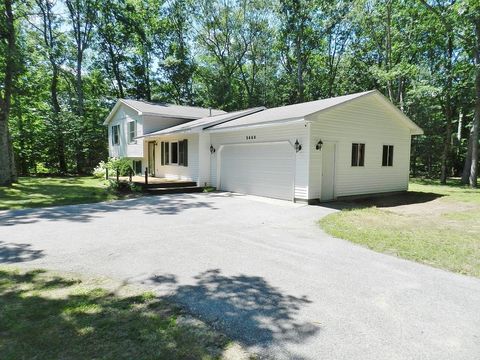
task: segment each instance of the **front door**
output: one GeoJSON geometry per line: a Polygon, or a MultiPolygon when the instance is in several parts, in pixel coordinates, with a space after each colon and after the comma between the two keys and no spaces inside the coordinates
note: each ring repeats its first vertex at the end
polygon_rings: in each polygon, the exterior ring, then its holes
{"type": "Polygon", "coordinates": [[[320,197],[321,201],[328,201],[334,199],[335,169],[335,156],[336,144],[327,142],[323,144],[322,151],[322,172],[321,193],[320,197]]]}
{"type": "Polygon", "coordinates": [[[148,142],[148,174],[151,176],[155,176],[155,144],[157,144],[153,141],[154,142],[148,142]]]}

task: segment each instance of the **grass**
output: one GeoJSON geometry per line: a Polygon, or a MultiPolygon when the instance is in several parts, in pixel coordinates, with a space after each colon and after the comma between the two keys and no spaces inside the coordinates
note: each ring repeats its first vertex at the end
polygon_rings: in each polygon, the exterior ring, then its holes
{"type": "Polygon", "coordinates": [[[209,329],[203,323],[189,319],[178,309],[167,303],[156,298],[153,294],[134,291],[115,291],[99,287],[97,281],[88,281],[54,275],[41,270],[22,272],[5,267],[0,269],[0,352],[2,359],[199,359],[219,359],[228,344],[226,337],[209,329]]]}
{"type": "Polygon", "coordinates": [[[90,203],[117,199],[118,196],[107,188],[108,182],[104,180],[91,177],[74,177],[56,178],[48,177],[44,178],[40,177],[21,177],[18,182],[9,187],[0,187],[0,210],[19,209],[37,207],[43,207],[73,204],[90,203]]]}
{"type": "Polygon", "coordinates": [[[320,220],[321,227],[329,234],[367,247],[375,251],[391,254],[455,272],[480,277],[480,190],[473,190],[463,186],[456,180],[451,180],[446,186],[434,181],[416,179],[411,182],[409,192],[401,196],[383,197],[345,204],[341,211],[330,215],[320,220]]]}

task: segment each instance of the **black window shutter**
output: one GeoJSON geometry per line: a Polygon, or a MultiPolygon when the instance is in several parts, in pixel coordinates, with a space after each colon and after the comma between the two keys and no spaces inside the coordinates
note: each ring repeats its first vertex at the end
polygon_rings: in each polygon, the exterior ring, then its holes
{"type": "Polygon", "coordinates": [[[364,166],[365,152],[365,144],[359,144],[359,157],[358,166],[364,166]]]}
{"type": "Polygon", "coordinates": [[[184,150],[183,145],[184,145],[183,141],[179,141],[178,144],[178,165],[181,166],[183,165],[184,154],[184,150]]]}
{"type": "Polygon", "coordinates": [[[169,142],[165,142],[165,165],[169,165],[169,142]]]}
{"type": "Polygon", "coordinates": [[[165,150],[164,146],[165,144],[162,140],[161,145],[161,165],[163,166],[165,163],[165,150]]]}
{"type": "Polygon", "coordinates": [[[358,166],[358,144],[354,143],[352,145],[351,165],[352,166],[358,166]]]}
{"type": "Polygon", "coordinates": [[[184,140],[183,141],[183,164],[184,166],[188,166],[188,140],[186,139],[184,140]]]}

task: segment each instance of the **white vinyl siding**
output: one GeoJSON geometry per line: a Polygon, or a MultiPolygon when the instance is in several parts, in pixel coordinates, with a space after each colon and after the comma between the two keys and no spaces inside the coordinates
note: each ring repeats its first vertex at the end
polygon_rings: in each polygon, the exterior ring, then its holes
{"type": "MultiPolygon", "coordinates": [[[[219,151],[222,145],[233,144],[259,143],[278,142],[288,142],[292,148],[294,159],[293,177],[294,185],[294,198],[306,200],[308,197],[308,150],[309,145],[306,124],[302,121],[289,124],[284,124],[273,126],[266,126],[252,127],[248,129],[234,130],[210,133],[211,143],[216,150],[216,152],[210,156],[211,164],[210,179],[212,186],[218,187],[217,179],[220,171],[219,165],[220,161],[219,151]],[[297,139],[302,146],[302,150],[297,154],[293,148],[297,139]]],[[[290,164],[287,163],[284,165],[289,168],[290,164]]]]}
{"type": "Polygon", "coordinates": [[[138,116],[136,112],[126,106],[122,105],[116,112],[109,124],[108,128],[109,130],[109,157],[130,158],[143,158],[143,146],[142,141],[130,141],[130,123],[135,122],[135,133],[137,137],[143,134],[143,128],[142,117],[138,116]],[[119,142],[117,145],[113,145],[113,133],[112,126],[118,126],[119,130],[119,142]]]}
{"type": "MultiPolygon", "coordinates": [[[[409,177],[409,164],[411,135],[409,129],[402,123],[398,119],[392,110],[385,104],[375,97],[370,97],[360,100],[354,101],[310,117],[311,122],[310,129],[311,143],[316,144],[320,139],[324,142],[329,141],[336,143],[335,176],[335,197],[364,194],[407,190],[409,177]],[[365,165],[361,167],[351,167],[352,143],[365,143],[365,165]],[[392,167],[382,167],[382,148],[384,144],[394,145],[395,151],[395,160],[392,167]]],[[[311,149],[309,178],[310,186],[309,199],[320,199],[321,185],[321,151],[311,149]]]]}
{"type": "Polygon", "coordinates": [[[157,153],[155,165],[155,177],[163,177],[171,179],[194,181],[198,181],[199,172],[198,139],[198,134],[180,134],[176,135],[165,135],[149,139],[157,141],[157,153]],[[168,141],[169,145],[170,154],[165,156],[169,156],[169,160],[172,160],[172,145],[175,143],[177,147],[177,163],[171,163],[162,165],[161,160],[161,147],[162,141],[165,145],[168,141]],[[178,151],[178,143],[183,141],[187,139],[188,147],[186,154],[188,157],[187,162],[187,166],[183,165],[182,166],[178,163],[180,154],[178,151]]]}

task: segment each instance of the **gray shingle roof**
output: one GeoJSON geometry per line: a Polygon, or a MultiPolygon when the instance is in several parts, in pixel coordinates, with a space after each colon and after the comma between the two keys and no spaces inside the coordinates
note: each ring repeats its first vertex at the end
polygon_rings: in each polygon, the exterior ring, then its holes
{"type": "Polygon", "coordinates": [[[214,109],[186,106],[162,103],[154,103],[136,100],[126,99],[120,99],[120,101],[145,115],[151,115],[196,119],[205,117],[210,115],[210,110],[212,115],[225,114],[225,111],[214,109]]]}
{"type": "Polygon", "coordinates": [[[204,129],[209,127],[236,119],[240,117],[263,111],[267,108],[264,107],[259,107],[238,111],[207,117],[196,120],[191,121],[182,124],[157,131],[138,137],[148,137],[152,136],[169,134],[179,132],[183,132],[190,131],[196,129],[204,129]]]}
{"type": "Polygon", "coordinates": [[[358,93],[342,96],[320,100],[272,108],[227,122],[211,127],[212,130],[232,127],[243,126],[293,119],[299,119],[322,110],[326,109],[351,100],[374,92],[375,90],[358,93]]]}

